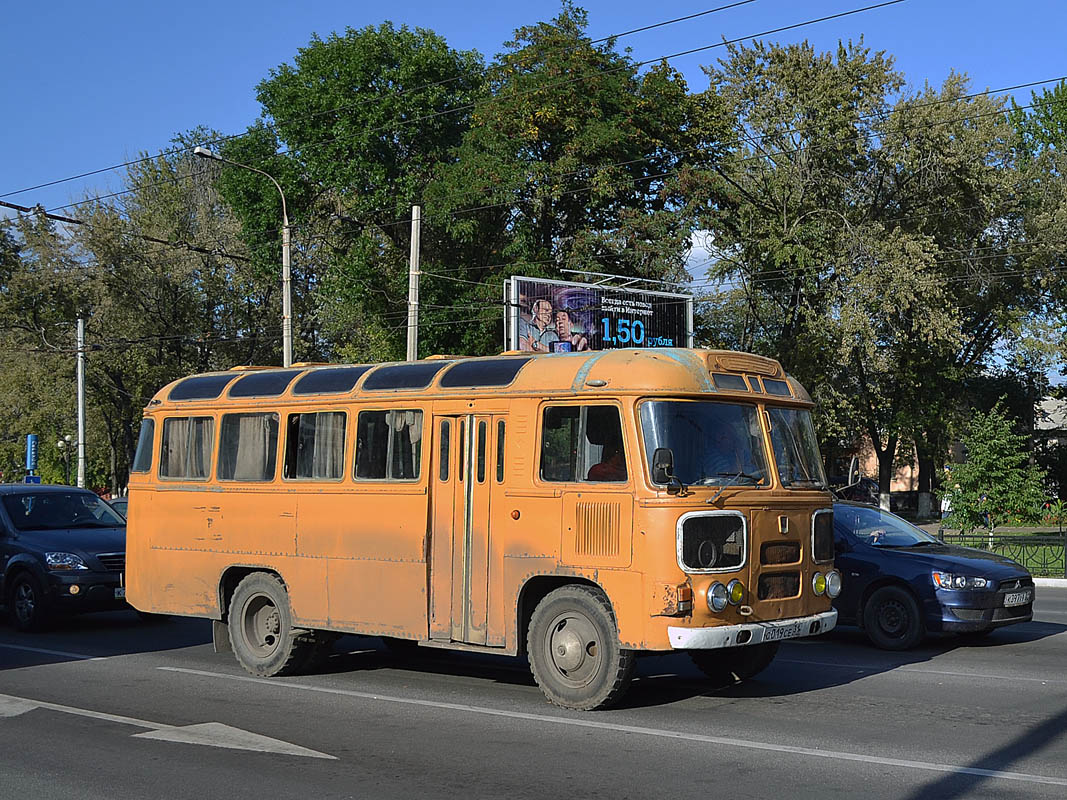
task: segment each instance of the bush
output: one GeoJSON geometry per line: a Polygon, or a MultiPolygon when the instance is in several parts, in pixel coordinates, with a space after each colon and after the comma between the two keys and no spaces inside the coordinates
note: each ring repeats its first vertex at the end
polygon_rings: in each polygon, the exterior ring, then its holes
{"type": "Polygon", "coordinates": [[[967,461],[953,466],[951,479],[947,482],[940,495],[949,499],[951,514],[946,524],[965,530],[1009,524],[1024,525],[1039,523],[1042,516],[1042,507],[1045,502],[1043,487],[1045,477],[1042,471],[1029,463],[1030,457],[1028,437],[1014,432],[1012,423],[999,402],[986,414],[975,409],[963,441],[967,449],[967,461]]]}

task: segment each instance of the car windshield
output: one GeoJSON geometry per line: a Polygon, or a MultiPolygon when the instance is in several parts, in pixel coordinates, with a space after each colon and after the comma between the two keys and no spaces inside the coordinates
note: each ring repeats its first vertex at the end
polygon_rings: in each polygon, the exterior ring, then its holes
{"type": "Polygon", "coordinates": [[[828,485],[824,473],[810,412],[804,409],[770,408],[769,412],[772,447],[774,451],[780,481],[786,488],[816,488],[825,489],[828,485]]]}
{"type": "Polygon", "coordinates": [[[876,508],[839,504],[834,507],[834,522],[864,543],[879,547],[906,547],[921,546],[940,543],[938,539],[895,515],[876,508]]]}
{"type": "Polygon", "coordinates": [[[736,485],[761,486],[769,484],[762,434],[755,405],[700,401],[648,401],[641,405],[642,434],[648,463],[653,464],[653,454],[657,448],[668,448],[673,452],[675,476],[685,485],[736,485]]]}
{"type": "Polygon", "coordinates": [[[122,527],[126,523],[109,505],[94,494],[87,492],[72,491],[68,492],[32,492],[5,494],[2,498],[5,509],[15,528],[20,531],[122,527]]]}

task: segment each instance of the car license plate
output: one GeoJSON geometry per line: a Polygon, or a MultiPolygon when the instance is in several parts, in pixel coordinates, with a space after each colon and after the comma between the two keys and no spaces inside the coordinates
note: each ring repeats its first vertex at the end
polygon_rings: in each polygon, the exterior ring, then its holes
{"type": "Polygon", "coordinates": [[[792,624],[770,627],[767,628],[764,633],[763,641],[773,641],[797,637],[802,634],[802,624],[798,622],[792,624]]]}
{"type": "Polygon", "coordinates": [[[116,599],[125,599],[125,587],[119,587],[114,589],[114,595],[116,599]]]}
{"type": "Polygon", "coordinates": [[[1031,601],[1031,593],[1028,591],[1020,591],[1022,592],[1007,593],[1004,598],[1004,607],[1023,605],[1031,601]]]}

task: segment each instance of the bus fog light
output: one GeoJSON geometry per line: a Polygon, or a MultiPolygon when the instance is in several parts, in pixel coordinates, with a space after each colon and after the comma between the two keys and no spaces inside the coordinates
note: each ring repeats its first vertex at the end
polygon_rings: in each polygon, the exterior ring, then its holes
{"type": "Polygon", "coordinates": [[[826,594],[832,599],[837,597],[841,593],[842,587],[842,578],[840,573],[836,570],[830,570],[826,576],[826,594]]]}
{"type": "Polygon", "coordinates": [[[812,587],[814,592],[817,596],[821,596],[826,592],[827,586],[827,580],[825,575],[820,572],[816,572],[812,579],[812,587]]]}
{"type": "Polygon", "coordinates": [[[710,610],[717,613],[723,611],[727,606],[729,599],[729,593],[726,586],[717,581],[709,589],[707,595],[707,602],[710,610]]]}
{"type": "Polygon", "coordinates": [[[727,585],[728,599],[729,603],[736,606],[741,604],[745,596],[745,590],[741,581],[734,579],[727,585]]]}

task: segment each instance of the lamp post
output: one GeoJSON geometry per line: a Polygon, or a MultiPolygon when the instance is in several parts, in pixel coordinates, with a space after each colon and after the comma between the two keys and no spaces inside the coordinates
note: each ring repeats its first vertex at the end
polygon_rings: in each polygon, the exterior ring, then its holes
{"type": "Polygon", "coordinates": [[[206,148],[198,146],[192,152],[196,156],[221,162],[252,171],[267,178],[275,185],[281,197],[283,222],[282,233],[282,278],[283,300],[283,367],[290,367],[292,362],[291,281],[290,242],[290,230],[284,193],[278,181],[268,173],[257,168],[225,158],[206,148]]]}
{"type": "Polygon", "coordinates": [[[65,484],[70,486],[70,463],[72,455],[71,449],[73,440],[72,436],[68,434],[57,441],[57,446],[64,464],[65,472],[65,484]]]}

